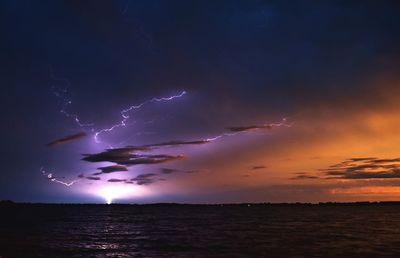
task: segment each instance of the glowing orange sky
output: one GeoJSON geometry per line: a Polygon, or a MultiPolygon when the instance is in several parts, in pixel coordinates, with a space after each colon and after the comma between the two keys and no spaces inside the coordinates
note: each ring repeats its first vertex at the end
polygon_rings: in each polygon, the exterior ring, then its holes
{"type": "Polygon", "coordinates": [[[202,158],[212,165],[212,170],[219,173],[211,171],[189,181],[182,179],[182,187],[190,190],[207,188],[211,191],[217,187],[224,189],[228,192],[240,189],[246,189],[247,193],[242,195],[244,201],[259,201],[272,199],[275,201],[289,201],[294,200],[315,202],[320,201],[395,200],[400,199],[400,180],[395,178],[385,179],[355,179],[349,180],[316,178],[318,179],[294,179],[298,173],[304,173],[310,175],[321,176],[321,170],[349,158],[362,157],[395,158],[399,157],[400,138],[398,134],[400,127],[400,109],[397,104],[400,99],[400,95],[392,94],[396,91],[397,82],[387,82],[377,81],[370,84],[364,92],[360,92],[358,96],[351,96],[347,99],[343,100],[334,99],[330,102],[322,103],[315,103],[313,108],[306,107],[290,118],[293,123],[292,128],[285,128],[265,133],[245,136],[247,142],[244,147],[237,143],[230,143],[223,149],[210,150],[209,154],[202,158]],[[257,192],[259,197],[255,197],[248,193],[252,191],[257,192]],[[251,166],[263,166],[266,168],[252,169],[251,166]],[[274,192],[282,194],[277,200],[274,192]],[[223,152],[225,157],[219,156],[223,152]]]}
{"type": "Polygon", "coordinates": [[[0,131],[4,173],[0,173],[0,199],[33,202],[95,202],[120,198],[112,193],[115,187],[125,202],[300,202],[378,200],[400,200],[397,188],[400,182],[400,137],[399,20],[397,3],[389,1],[368,1],[362,4],[355,1],[319,1],[285,4],[280,1],[256,1],[228,2],[210,1],[160,2],[132,1],[127,11],[122,13],[119,1],[107,1],[93,8],[84,4],[72,4],[53,1],[51,5],[38,3],[27,8],[22,4],[4,4],[4,40],[0,41],[4,54],[3,98],[0,102],[3,122],[0,131]],[[95,12],[86,12],[87,7],[95,12]]]}

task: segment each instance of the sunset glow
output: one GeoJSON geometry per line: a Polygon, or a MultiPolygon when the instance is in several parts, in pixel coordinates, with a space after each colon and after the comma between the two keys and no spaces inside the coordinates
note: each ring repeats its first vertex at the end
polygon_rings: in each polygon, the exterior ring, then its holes
{"type": "Polygon", "coordinates": [[[375,200],[400,200],[397,190],[400,178],[400,99],[398,15],[394,3],[317,1],[304,3],[258,2],[172,2],[122,1],[103,2],[95,8],[90,4],[56,2],[50,4],[14,5],[4,6],[8,28],[2,44],[9,54],[5,57],[4,98],[1,102],[4,122],[0,129],[4,156],[0,192],[1,198],[25,202],[99,202],[113,203],[160,202],[216,203],[225,202],[303,202],[375,200]]]}

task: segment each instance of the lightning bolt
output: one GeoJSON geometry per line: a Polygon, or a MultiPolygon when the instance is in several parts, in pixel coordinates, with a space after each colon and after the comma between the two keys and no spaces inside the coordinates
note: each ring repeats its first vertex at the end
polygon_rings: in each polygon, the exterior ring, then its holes
{"type": "MultiPolygon", "coordinates": [[[[287,118],[283,118],[280,122],[270,123],[265,123],[261,126],[260,127],[255,129],[256,130],[260,130],[264,128],[271,128],[271,129],[275,127],[290,127],[294,124],[292,123],[287,123],[287,118]]],[[[227,133],[223,133],[216,136],[204,139],[204,141],[206,141],[210,142],[218,140],[225,137],[228,137],[237,135],[241,133],[245,133],[247,131],[241,131],[239,132],[227,133]]]]}
{"type": "MultiPolygon", "coordinates": [[[[73,120],[79,127],[84,128],[89,127],[93,133],[94,129],[94,123],[83,123],[77,114],[70,113],[68,110],[72,103],[70,96],[70,88],[71,84],[68,79],[56,76],[53,70],[52,66],[50,66],[50,76],[52,80],[60,82],[63,86],[58,84],[52,86],[52,91],[55,96],[59,99],[61,103],[61,107],[60,111],[64,116],[73,120]]],[[[122,118],[119,123],[115,124],[108,128],[104,128],[99,130],[95,132],[93,137],[96,143],[100,143],[99,136],[104,133],[110,132],[117,128],[126,126],[126,121],[130,118],[129,113],[142,107],[147,104],[157,102],[165,102],[173,100],[173,99],[183,97],[187,92],[184,90],[178,94],[166,97],[157,98],[155,97],[143,102],[138,105],[133,105],[121,111],[120,114],[122,118]]]]}
{"type": "Polygon", "coordinates": [[[293,122],[289,123],[286,121],[288,120],[285,116],[280,122],[268,124],[264,124],[263,126],[268,126],[268,125],[272,127],[291,127],[293,126],[293,122]]]}
{"type": "Polygon", "coordinates": [[[127,114],[135,110],[142,108],[145,105],[150,103],[159,102],[165,102],[173,100],[177,98],[181,98],[182,97],[187,93],[186,91],[182,91],[180,94],[174,95],[167,97],[157,98],[153,98],[141,103],[138,105],[133,105],[126,109],[125,109],[120,112],[122,119],[119,123],[112,125],[111,127],[102,129],[96,132],[95,131],[94,138],[95,142],[100,143],[99,138],[100,135],[107,132],[110,132],[117,128],[122,127],[126,127],[126,121],[131,117],[127,114]]]}
{"type": "Polygon", "coordinates": [[[60,180],[55,177],[54,177],[52,173],[47,173],[42,166],[39,171],[45,176],[52,182],[61,184],[66,186],[69,187],[76,183],[77,182],[81,180],[79,179],[68,182],[65,182],[60,180]]]}
{"type": "Polygon", "coordinates": [[[238,132],[236,133],[225,133],[209,138],[203,139],[206,141],[210,142],[215,141],[224,137],[226,137],[233,136],[238,134],[238,132]]]}
{"type": "Polygon", "coordinates": [[[50,65],[50,75],[51,79],[55,81],[62,82],[63,85],[64,83],[64,88],[59,85],[53,85],[52,87],[52,91],[55,96],[60,100],[61,104],[61,108],[60,113],[61,113],[66,117],[71,119],[80,127],[90,127],[94,125],[93,123],[82,123],[77,114],[73,114],[69,112],[68,111],[68,107],[72,105],[72,102],[69,96],[69,89],[71,84],[69,80],[65,78],[61,78],[56,76],[53,71],[52,67],[50,65]]]}

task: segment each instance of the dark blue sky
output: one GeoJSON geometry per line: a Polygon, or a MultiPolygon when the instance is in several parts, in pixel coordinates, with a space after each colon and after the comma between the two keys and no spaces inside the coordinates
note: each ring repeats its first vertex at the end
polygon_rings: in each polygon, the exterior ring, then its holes
{"type": "MultiPolygon", "coordinates": [[[[185,155],[185,160],[149,166],[142,165],[129,167],[129,176],[118,171],[112,178],[131,178],[140,174],[161,173],[165,167],[183,172],[167,176],[148,176],[157,178],[141,188],[143,195],[130,197],[125,201],[187,201],[191,202],[246,201],[296,201],[295,193],[285,190],[289,181],[275,181],[274,173],[288,176],[303,169],[273,167],[259,178],[242,180],[243,170],[256,165],[268,167],[263,160],[277,149],[282,149],[275,163],[290,152],[302,152],[301,147],[292,144],[333,136],[324,133],[330,130],[318,127],[331,119],[342,125],[348,122],[335,120],[343,114],[362,114],[385,106],[389,102],[381,94],[396,93],[396,84],[399,67],[400,25],[400,6],[398,1],[124,1],[1,1],[0,6],[0,26],[2,34],[0,42],[1,84],[1,144],[0,199],[10,199],[18,201],[75,202],[97,201],[95,183],[82,178],[78,186],[65,187],[42,176],[41,167],[52,172],[58,179],[73,180],[79,175],[90,176],[100,165],[81,161],[81,154],[100,152],[111,146],[117,148],[180,140],[185,141],[204,139],[225,133],[227,127],[259,125],[289,119],[294,126],[277,130],[279,135],[257,131],[253,135],[236,135],[206,146],[168,147],[160,153],[167,155],[185,155]],[[183,91],[187,92],[184,97],[164,102],[151,102],[129,119],[129,126],[104,136],[98,145],[93,140],[93,133],[121,121],[120,111],[151,99],[177,95],[183,91]],[[66,111],[95,126],[83,128],[61,113],[63,102],[53,92],[68,87],[63,97],[72,101],[66,111]],[[46,142],[85,131],[88,137],[61,146],[47,147],[46,142]],[[311,122],[317,127],[303,127],[311,122]],[[275,194],[265,193],[276,188],[275,194]],[[183,173],[192,170],[197,173],[183,173]]],[[[310,182],[309,194],[324,190],[310,182]]],[[[122,183],[109,182],[102,176],[99,184],[115,186],[122,183]]],[[[348,153],[333,156],[350,158],[348,153]]],[[[306,194],[303,200],[315,201],[306,194]]],[[[359,150],[356,155],[365,155],[359,150]]]]}

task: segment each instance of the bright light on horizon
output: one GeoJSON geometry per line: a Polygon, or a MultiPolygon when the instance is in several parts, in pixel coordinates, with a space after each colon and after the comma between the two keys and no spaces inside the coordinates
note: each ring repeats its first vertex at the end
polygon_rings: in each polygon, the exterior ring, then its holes
{"type": "Polygon", "coordinates": [[[124,199],[132,197],[141,197],[149,194],[149,192],[147,188],[141,186],[135,185],[123,185],[119,184],[117,185],[112,185],[104,186],[100,187],[95,190],[95,194],[103,198],[107,204],[111,204],[115,199],[124,199]]]}

